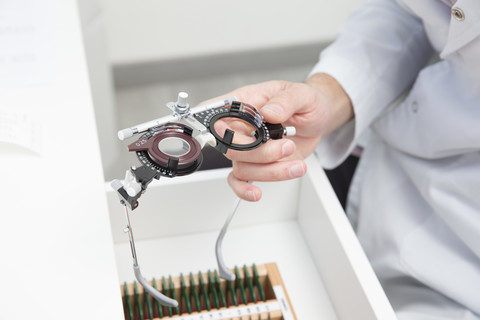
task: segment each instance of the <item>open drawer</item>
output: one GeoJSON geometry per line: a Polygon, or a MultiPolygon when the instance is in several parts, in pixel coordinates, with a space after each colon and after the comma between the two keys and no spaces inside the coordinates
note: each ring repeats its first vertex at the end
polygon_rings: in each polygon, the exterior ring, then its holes
{"type": "MultiPolygon", "coordinates": [[[[223,242],[223,251],[225,262],[232,267],[273,262],[277,264],[288,295],[298,319],[304,320],[317,319],[395,319],[394,313],[325,175],[317,158],[313,156],[307,159],[308,174],[301,179],[283,182],[259,183],[263,191],[262,201],[255,203],[241,202],[223,242]]],[[[215,240],[235,198],[226,181],[230,168],[197,172],[189,176],[170,179],[165,178],[152,182],[147,191],[139,200],[140,205],[131,215],[131,221],[135,236],[139,263],[146,278],[183,274],[216,269],[215,250],[215,240]]],[[[115,193],[107,186],[108,201],[120,284],[134,281],[131,254],[127,236],[123,232],[125,221],[123,210],[115,193]]]]}

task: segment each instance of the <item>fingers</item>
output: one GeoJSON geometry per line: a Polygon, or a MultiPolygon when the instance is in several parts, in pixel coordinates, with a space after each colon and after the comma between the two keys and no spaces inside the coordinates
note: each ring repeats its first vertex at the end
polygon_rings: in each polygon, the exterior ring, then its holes
{"type": "Polygon", "coordinates": [[[267,164],[263,164],[244,162],[233,162],[233,173],[237,179],[245,181],[249,180],[254,181],[279,181],[288,180],[301,177],[306,173],[306,164],[301,160],[288,160],[286,161],[279,161],[267,164]]]}
{"type": "Polygon", "coordinates": [[[245,86],[231,92],[230,95],[236,96],[239,101],[245,102],[253,106],[258,109],[267,103],[277,92],[285,90],[288,87],[289,83],[288,81],[268,81],[266,82],[245,86]]]}
{"type": "Polygon", "coordinates": [[[286,81],[270,81],[247,86],[232,91],[227,95],[235,95],[238,100],[249,104],[256,108],[262,115],[266,122],[286,124],[297,127],[297,135],[307,136],[322,135],[331,115],[331,106],[325,95],[311,86],[303,83],[294,83],[286,81]]]}
{"type": "Polygon", "coordinates": [[[213,129],[217,135],[223,138],[226,130],[228,129],[234,131],[233,139],[233,143],[241,145],[246,145],[255,142],[256,138],[251,134],[255,132],[255,128],[251,125],[245,121],[238,119],[232,118],[233,120],[228,121],[221,119],[215,122],[213,129]]]}
{"type": "Polygon", "coordinates": [[[259,187],[238,179],[234,175],[232,171],[229,175],[227,180],[230,186],[237,196],[242,199],[248,201],[252,201],[252,202],[260,200],[262,195],[262,191],[259,187]]]}
{"type": "MultiPolygon", "coordinates": [[[[245,181],[279,181],[302,177],[306,172],[306,166],[302,159],[311,153],[321,136],[325,124],[328,120],[330,113],[330,107],[324,96],[314,89],[306,84],[283,81],[272,81],[243,87],[227,94],[236,96],[237,100],[250,104],[259,110],[266,122],[292,125],[297,128],[297,136],[286,139],[271,140],[252,151],[244,151],[228,150],[226,156],[233,161],[233,170],[228,179],[229,184],[240,198],[249,201],[258,201],[262,194],[260,188],[245,181]]],[[[222,137],[227,128],[235,132],[233,139],[235,144],[248,144],[252,142],[251,129],[244,123],[230,119],[223,119],[215,124],[214,131],[222,137]]]]}
{"type": "Polygon", "coordinates": [[[239,101],[245,102],[257,108],[262,106],[269,101],[271,97],[288,86],[289,82],[285,81],[268,81],[266,82],[249,85],[242,87],[223,95],[201,102],[199,105],[217,100],[231,96],[235,96],[239,101]]]}
{"type": "Polygon", "coordinates": [[[226,157],[231,160],[243,162],[260,163],[264,164],[266,163],[270,163],[284,159],[294,154],[296,149],[295,143],[288,139],[283,139],[281,140],[272,140],[262,145],[256,149],[248,151],[244,151],[228,150],[226,157]]]}
{"type": "Polygon", "coordinates": [[[303,114],[307,114],[313,110],[312,106],[316,105],[318,102],[316,93],[309,87],[303,84],[295,83],[290,83],[283,90],[279,91],[270,97],[270,98],[260,110],[266,121],[273,123],[283,123],[292,118],[296,114],[302,115],[303,114]]]}
{"type": "Polygon", "coordinates": [[[260,200],[262,193],[260,188],[247,182],[247,178],[253,181],[280,181],[293,179],[305,175],[307,169],[305,163],[300,160],[295,160],[291,161],[282,161],[264,165],[260,164],[237,162],[233,162],[233,170],[228,177],[228,182],[230,186],[239,198],[249,201],[256,201],[260,200]]]}
{"type": "Polygon", "coordinates": [[[214,99],[217,99],[233,95],[240,101],[248,103],[258,109],[267,122],[276,123],[283,123],[290,119],[296,114],[303,115],[308,115],[316,110],[318,105],[324,104],[323,98],[319,96],[318,91],[306,84],[302,83],[297,83],[285,81],[270,81],[261,83],[245,86],[235,90],[214,99]]]}

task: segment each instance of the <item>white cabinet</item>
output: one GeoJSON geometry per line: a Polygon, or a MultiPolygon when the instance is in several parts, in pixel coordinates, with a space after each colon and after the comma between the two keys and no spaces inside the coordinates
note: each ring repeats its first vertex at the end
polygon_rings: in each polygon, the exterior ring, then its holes
{"type": "Polygon", "coordinates": [[[2,201],[0,243],[2,258],[0,265],[0,306],[2,319],[122,319],[122,309],[110,229],[98,140],[77,4],[74,0],[6,0],[0,2],[0,16],[9,17],[0,19],[0,72],[6,81],[0,83],[0,192],[2,201]]]}

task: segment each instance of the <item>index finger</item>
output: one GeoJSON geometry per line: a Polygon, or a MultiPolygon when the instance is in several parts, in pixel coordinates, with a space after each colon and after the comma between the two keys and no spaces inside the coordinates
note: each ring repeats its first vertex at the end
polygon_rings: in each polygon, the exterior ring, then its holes
{"type": "Polygon", "coordinates": [[[296,147],[293,141],[289,139],[284,139],[280,140],[271,140],[257,148],[253,150],[247,151],[238,151],[230,149],[227,152],[225,156],[229,159],[234,161],[238,161],[254,163],[271,163],[288,157],[292,155],[295,151],[296,147]]]}
{"type": "Polygon", "coordinates": [[[273,123],[284,123],[288,121],[294,123],[297,118],[300,118],[314,110],[314,106],[318,104],[318,98],[311,88],[304,84],[296,83],[291,83],[282,90],[276,92],[259,110],[259,111],[264,117],[266,121],[273,123]]]}
{"type": "Polygon", "coordinates": [[[253,106],[258,109],[265,105],[277,92],[285,89],[288,85],[288,81],[266,81],[268,82],[257,83],[259,84],[248,85],[234,90],[226,94],[219,96],[215,98],[204,101],[199,105],[210,102],[230,96],[234,96],[240,101],[245,102],[253,106]]]}

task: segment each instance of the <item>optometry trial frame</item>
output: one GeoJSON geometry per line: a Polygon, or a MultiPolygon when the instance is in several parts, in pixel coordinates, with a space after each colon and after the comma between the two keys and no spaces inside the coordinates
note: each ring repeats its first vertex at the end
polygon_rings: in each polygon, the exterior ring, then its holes
{"type": "MultiPolygon", "coordinates": [[[[138,281],[160,304],[170,307],[177,307],[179,302],[164,295],[150,285],[142,276],[138,262],[129,211],[138,208],[138,199],[145,193],[150,182],[163,176],[171,178],[191,174],[199,168],[203,161],[202,150],[207,144],[225,154],[229,149],[245,151],[254,149],[271,139],[280,139],[286,136],[295,136],[295,128],[264,122],[263,117],[254,107],[246,103],[237,101],[235,97],[229,97],[191,108],[187,102],[188,94],[180,91],[176,102],[167,103],[167,107],[171,110],[173,114],[118,131],[118,138],[122,140],[141,134],[140,138],[128,146],[129,152],[135,152],[141,164],[139,167],[132,166],[126,173],[123,182],[114,179],[111,184],[112,188],[117,191],[121,204],[125,206],[126,226],[123,232],[128,233],[133,260],[133,267],[135,276],[138,281]]],[[[221,248],[224,236],[240,202],[240,198],[237,198],[217,238],[215,251],[221,278],[231,281],[235,280],[235,275],[229,271],[224,262],[221,248]]]]}

